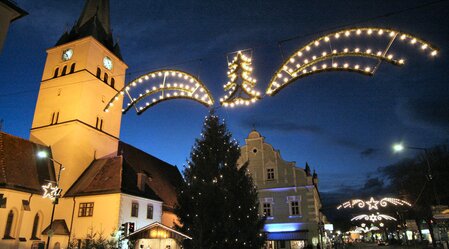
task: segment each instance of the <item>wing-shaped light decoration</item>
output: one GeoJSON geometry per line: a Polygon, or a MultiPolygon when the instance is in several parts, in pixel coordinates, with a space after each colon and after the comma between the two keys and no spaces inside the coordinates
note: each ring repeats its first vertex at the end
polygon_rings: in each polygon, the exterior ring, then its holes
{"type": "Polygon", "coordinates": [[[438,52],[436,48],[427,42],[411,35],[396,30],[379,28],[365,28],[354,28],[342,30],[322,36],[296,51],[288,58],[276,72],[272,78],[266,92],[269,95],[275,95],[283,88],[298,79],[311,75],[323,72],[338,71],[354,72],[370,76],[374,74],[382,61],[399,66],[405,64],[405,59],[399,58],[389,51],[394,42],[398,40],[409,43],[413,46],[428,52],[430,56],[436,56],[438,52]],[[354,44],[358,42],[365,44],[363,48],[354,44]],[[368,43],[371,46],[378,46],[379,48],[368,47],[368,43]]]}
{"type": "Polygon", "coordinates": [[[126,96],[128,100],[121,112],[125,113],[133,107],[139,115],[149,108],[161,102],[174,99],[189,99],[200,103],[208,107],[214,104],[214,100],[208,89],[206,87],[199,79],[192,75],[183,71],[167,69],[168,70],[160,70],[151,72],[141,76],[129,83],[112,98],[104,109],[105,113],[106,112],[115,105],[113,104],[122,97],[126,96]]]}
{"type": "Polygon", "coordinates": [[[408,202],[404,200],[389,197],[383,198],[379,200],[374,199],[374,197],[370,197],[370,199],[366,201],[358,199],[347,201],[338,206],[337,209],[344,209],[357,207],[360,208],[365,208],[365,206],[368,206],[368,210],[372,210],[373,209],[378,210],[379,208],[378,204],[382,207],[387,207],[389,203],[390,204],[396,206],[410,206],[412,205],[408,202]]]}
{"type": "Polygon", "coordinates": [[[257,101],[260,97],[260,93],[255,88],[256,83],[256,79],[251,77],[252,72],[251,61],[251,57],[244,55],[240,50],[236,55],[231,62],[228,63],[229,70],[227,74],[229,79],[229,81],[223,86],[226,93],[226,95],[220,99],[221,104],[225,107],[234,107],[240,105],[248,105],[257,101]]]}
{"type": "Polygon", "coordinates": [[[374,214],[363,214],[356,216],[351,219],[351,221],[364,220],[374,222],[385,220],[392,220],[396,221],[397,220],[393,217],[385,214],[381,214],[378,213],[374,214]]]}

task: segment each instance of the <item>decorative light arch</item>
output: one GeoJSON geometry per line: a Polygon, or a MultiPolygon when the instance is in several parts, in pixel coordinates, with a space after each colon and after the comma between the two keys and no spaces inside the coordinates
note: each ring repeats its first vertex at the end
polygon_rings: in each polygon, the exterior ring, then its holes
{"type": "Polygon", "coordinates": [[[398,40],[405,42],[409,42],[411,45],[418,46],[424,51],[429,51],[429,56],[436,56],[438,53],[438,49],[429,43],[421,39],[406,33],[400,31],[389,29],[369,27],[353,28],[337,31],[320,37],[294,52],[290,57],[286,59],[282,65],[276,72],[272,78],[266,92],[269,95],[275,95],[282,89],[296,80],[304,77],[323,72],[338,71],[354,72],[370,76],[374,74],[382,61],[395,65],[400,66],[405,63],[405,59],[400,58],[398,59],[389,51],[394,42],[398,40]],[[337,43],[353,38],[360,38],[371,39],[376,36],[389,39],[388,44],[384,49],[375,50],[370,48],[366,48],[362,49],[358,47],[352,48],[345,47],[341,48],[332,47],[332,42],[337,43]],[[363,65],[354,62],[342,61],[342,57],[349,60],[356,58],[361,58],[371,61],[363,65]],[[318,55],[311,54],[318,52],[318,55]],[[316,51],[321,48],[321,51],[316,51]]]}
{"type": "Polygon", "coordinates": [[[372,196],[370,199],[366,201],[359,199],[355,199],[348,201],[345,202],[338,206],[337,209],[341,209],[342,208],[344,209],[357,207],[362,209],[366,206],[368,206],[368,210],[372,210],[373,209],[378,210],[380,204],[380,207],[387,207],[389,203],[395,206],[411,206],[411,204],[407,201],[395,198],[388,197],[380,199],[381,200],[375,200],[372,196]]]}
{"type": "Polygon", "coordinates": [[[214,100],[206,86],[196,77],[190,74],[179,70],[165,69],[151,72],[143,75],[135,79],[126,85],[112,98],[104,109],[105,113],[114,106],[114,102],[118,101],[122,97],[126,95],[129,101],[122,110],[123,114],[133,107],[134,107],[138,115],[142,114],[144,111],[153,106],[164,101],[175,99],[188,99],[193,100],[208,107],[213,106],[214,100]],[[154,96],[151,100],[147,100],[150,96],[154,96]]]}
{"type": "Polygon", "coordinates": [[[355,217],[351,219],[351,221],[364,220],[374,222],[382,221],[383,220],[390,220],[397,221],[397,219],[391,216],[384,214],[377,213],[375,214],[363,214],[356,216],[355,217]]]}

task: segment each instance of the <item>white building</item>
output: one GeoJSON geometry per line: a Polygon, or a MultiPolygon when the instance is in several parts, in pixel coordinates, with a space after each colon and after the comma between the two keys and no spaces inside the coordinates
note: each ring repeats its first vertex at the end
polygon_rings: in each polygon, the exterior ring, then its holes
{"type": "MultiPolygon", "coordinates": [[[[178,169],[132,146],[119,140],[122,113],[120,108],[111,109],[108,113],[103,112],[105,105],[124,85],[127,66],[122,60],[118,44],[114,43],[110,25],[108,0],[86,0],[85,6],[77,22],[70,32],[63,34],[55,46],[47,50],[47,58],[44,69],[30,135],[30,141],[0,132],[0,237],[0,248],[38,248],[44,244],[50,248],[67,248],[69,242],[81,245],[89,232],[102,233],[105,237],[109,237],[120,228],[123,223],[132,222],[136,230],[156,222],[172,228],[177,219],[173,212],[176,201],[176,187],[183,179],[178,169]],[[62,196],[54,206],[51,200],[41,198],[44,192],[41,186],[49,184],[62,188],[62,196]],[[37,157],[37,152],[45,150],[51,157],[43,160],[37,157]]],[[[123,103],[118,101],[119,106],[123,103]]]]}
{"type": "Polygon", "coordinates": [[[308,164],[305,169],[297,167],[294,162],[287,162],[282,159],[279,151],[275,150],[271,145],[265,142],[263,137],[256,131],[252,131],[245,140],[245,145],[241,147],[241,156],[238,162],[240,166],[248,162],[248,169],[253,178],[258,191],[260,206],[260,213],[266,217],[266,223],[264,229],[268,236],[266,248],[278,249],[282,248],[289,249],[296,249],[301,248],[307,245],[312,245],[316,246],[320,241],[320,237],[319,224],[323,222],[325,218],[320,211],[321,205],[320,196],[318,190],[318,179],[316,174],[311,174],[308,164]]]}

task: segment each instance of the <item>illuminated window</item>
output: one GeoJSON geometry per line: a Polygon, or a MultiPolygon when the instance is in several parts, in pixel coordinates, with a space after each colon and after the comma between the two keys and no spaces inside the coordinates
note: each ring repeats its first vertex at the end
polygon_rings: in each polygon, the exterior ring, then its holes
{"type": "Polygon", "coordinates": [[[92,202],[88,202],[90,203],[80,203],[79,208],[78,217],[89,217],[93,216],[94,203],[92,202]]]}
{"type": "Polygon", "coordinates": [[[14,219],[14,214],[12,210],[11,209],[7,217],[6,225],[3,239],[14,239],[11,235],[12,227],[14,219]]]}
{"type": "Polygon", "coordinates": [[[33,222],[32,232],[30,240],[39,240],[39,238],[37,236],[39,222],[40,216],[39,218],[39,214],[36,214],[33,222]]]}
{"type": "Polygon", "coordinates": [[[147,219],[153,219],[153,205],[149,204],[147,206],[147,219]]]}
{"type": "Polygon", "coordinates": [[[138,217],[139,204],[137,202],[133,202],[132,204],[131,213],[131,217],[138,217]]]}
{"type": "Polygon", "coordinates": [[[300,215],[300,208],[299,201],[295,200],[296,201],[291,201],[290,204],[290,213],[293,217],[294,216],[300,215]]]}
{"type": "Polygon", "coordinates": [[[263,215],[267,217],[272,217],[272,204],[270,203],[263,203],[263,215]]]}
{"type": "Polygon", "coordinates": [[[267,171],[267,180],[274,180],[275,177],[274,170],[273,168],[268,168],[267,171]]]}

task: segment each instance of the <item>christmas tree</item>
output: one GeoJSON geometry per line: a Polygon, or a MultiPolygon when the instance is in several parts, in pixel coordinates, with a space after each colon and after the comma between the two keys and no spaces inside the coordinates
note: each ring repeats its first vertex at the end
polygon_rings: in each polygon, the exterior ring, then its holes
{"type": "Polygon", "coordinates": [[[225,91],[227,91],[227,95],[220,99],[222,105],[226,107],[232,107],[240,105],[248,105],[255,102],[261,98],[260,93],[254,89],[256,83],[255,79],[251,77],[252,71],[251,62],[251,58],[247,57],[243,53],[239,51],[232,61],[228,64],[229,69],[228,74],[229,81],[223,86],[225,91]]]}
{"type": "Polygon", "coordinates": [[[218,117],[212,111],[205,121],[201,137],[197,140],[192,150],[188,164],[184,171],[185,180],[178,192],[178,205],[175,210],[181,224],[177,229],[192,236],[191,246],[195,249],[238,248],[259,249],[264,243],[264,234],[261,232],[264,222],[258,213],[258,202],[257,193],[251,177],[248,175],[246,166],[237,167],[237,161],[240,155],[239,145],[232,137],[225,124],[220,122],[218,117]]]}

